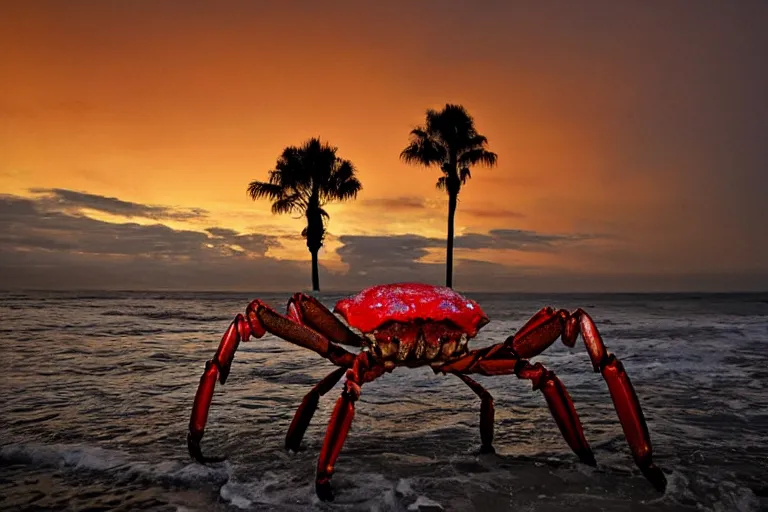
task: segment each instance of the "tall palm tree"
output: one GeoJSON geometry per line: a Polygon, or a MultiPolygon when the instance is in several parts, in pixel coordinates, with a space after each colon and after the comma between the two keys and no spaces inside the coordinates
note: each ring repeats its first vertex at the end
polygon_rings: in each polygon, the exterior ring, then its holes
{"type": "Polygon", "coordinates": [[[439,166],[443,174],[437,181],[437,188],[447,191],[449,197],[447,247],[446,286],[452,287],[454,231],[454,221],[460,187],[471,178],[470,167],[478,164],[491,167],[497,163],[497,155],[487,150],[487,139],[476,131],[473,119],[462,105],[446,104],[444,109],[440,111],[428,109],[426,113],[426,124],[410,131],[410,143],[399,155],[405,162],[419,164],[429,167],[433,165],[439,166]]]}
{"type": "Polygon", "coordinates": [[[326,232],[326,222],[330,217],[323,207],[328,203],[334,201],[342,201],[356,197],[362,186],[356,175],[356,170],[353,164],[336,156],[337,148],[321,142],[318,138],[310,138],[301,147],[292,146],[286,147],[277,161],[275,169],[269,171],[269,178],[268,182],[252,181],[246,190],[252,199],[269,198],[272,202],[272,214],[299,213],[306,217],[307,224],[302,233],[312,257],[312,283],[313,291],[319,291],[318,260],[318,251],[322,247],[326,232]]]}

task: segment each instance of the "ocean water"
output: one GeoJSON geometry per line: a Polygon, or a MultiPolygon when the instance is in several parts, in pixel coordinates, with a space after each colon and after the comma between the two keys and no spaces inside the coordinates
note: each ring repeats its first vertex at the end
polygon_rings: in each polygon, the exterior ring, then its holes
{"type": "MultiPolygon", "coordinates": [[[[282,312],[290,294],[253,294],[100,292],[0,293],[0,376],[0,510],[364,510],[377,511],[446,510],[519,511],[670,510],[768,511],[768,294],[728,295],[532,295],[473,294],[492,320],[470,344],[476,348],[503,340],[543,305],[589,310],[609,347],[624,363],[639,396],[652,437],[655,461],[666,473],[669,484],[665,493],[657,493],[634,466],[604,380],[593,372],[581,340],[572,350],[558,342],[536,359],[556,372],[569,390],[597,460],[596,469],[579,463],[561,436],[541,394],[513,376],[476,377],[496,398],[495,455],[479,454],[479,399],[456,377],[436,375],[428,368],[400,368],[363,388],[352,429],[337,464],[333,483],[337,499],[331,504],[320,502],[314,494],[314,469],[329,416],[342,384],[324,396],[304,439],[306,450],[294,455],[283,450],[285,432],[304,394],[335,367],[315,354],[271,336],[241,344],[226,385],[217,387],[203,443],[204,453],[229,455],[224,463],[202,466],[189,459],[185,439],[193,399],[205,361],[211,358],[230,320],[257,296],[282,312]]],[[[319,297],[330,308],[341,295],[325,294],[319,297]]]]}

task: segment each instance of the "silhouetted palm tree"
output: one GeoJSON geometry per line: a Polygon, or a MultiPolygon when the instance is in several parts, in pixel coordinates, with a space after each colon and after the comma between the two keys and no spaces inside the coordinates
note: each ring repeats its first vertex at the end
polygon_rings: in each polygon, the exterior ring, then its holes
{"type": "Polygon", "coordinates": [[[447,191],[449,198],[447,248],[446,287],[452,287],[453,252],[454,236],[454,221],[458,195],[462,185],[471,177],[470,167],[479,164],[491,167],[497,163],[497,155],[487,150],[487,139],[476,131],[473,119],[462,105],[446,104],[445,108],[439,112],[429,108],[426,113],[426,125],[417,127],[410,132],[410,143],[399,155],[405,162],[420,164],[426,166],[439,165],[443,173],[437,182],[438,189],[447,191]]]}
{"type": "Polygon", "coordinates": [[[300,213],[306,217],[307,224],[302,233],[312,257],[312,286],[314,291],[319,291],[318,260],[318,251],[322,246],[326,231],[325,222],[330,216],[323,208],[327,203],[355,198],[363,186],[355,176],[356,170],[352,163],[336,156],[337,148],[323,143],[317,138],[311,138],[300,147],[291,146],[284,149],[276,164],[275,169],[269,171],[269,178],[268,182],[252,181],[248,187],[248,193],[252,199],[267,198],[272,200],[272,210],[273,214],[292,213],[300,213]]]}

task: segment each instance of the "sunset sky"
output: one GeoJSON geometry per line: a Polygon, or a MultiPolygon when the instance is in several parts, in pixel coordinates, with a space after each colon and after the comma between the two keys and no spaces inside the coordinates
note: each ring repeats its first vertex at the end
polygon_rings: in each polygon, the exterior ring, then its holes
{"type": "Polygon", "coordinates": [[[241,290],[301,290],[310,287],[310,255],[300,234],[304,220],[271,214],[268,200],[253,202],[245,193],[250,180],[264,180],[283,149],[317,135],[338,148],[338,155],[355,163],[363,189],[356,201],[330,206],[329,236],[319,258],[321,290],[350,290],[382,282],[414,280],[443,283],[448,196],[434,187],[440,173],[399,161],[411,128],[424,122],[425,109],[464,104],[500,159],[496,169],[477,168],[461,192],[456,221],[455,287],[460,290],[525,291],[694,291],[768,290],[768,2],[676,1],[624,2],[294,1],[10,1],[0,2],[0,288],[79,288],[241,290]]]}

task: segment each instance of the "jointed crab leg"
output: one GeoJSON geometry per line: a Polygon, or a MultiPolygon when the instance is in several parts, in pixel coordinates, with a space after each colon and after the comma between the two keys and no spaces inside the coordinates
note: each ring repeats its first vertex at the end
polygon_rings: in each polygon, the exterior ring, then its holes
{"type": "Polygon", "coordinates": [[[222,337],[219,347],[213,359],[207,362],[194,400],[187,439],[189,454],[201,463],[222,461],[223,457],[206,457],[201,453],[200,442],[203,437],[216,380],[224,384],[227,378],[236,349],[241,341],[248,341],[251,335],[259,339],[267,332],[303,347],[311,349],[335,364],[345,368],[351,366],[355,356],[311,329],[275,312],[259,300],[253,300],[246,309],[246,316],[238,314],[222,337]]]}
{"type": "Polygon", "coordinates": [[[480,432],[481,436],[481,453],[495,453],[492,443],[494,432],[494,416],[495,412],[493,398],[487,390],[480,384],[465,375],[459,374],[455,374],[462,380],[476,393],[481,400],[480,432]]]}
{"type": "MultiPolygon", "coordinates": [[[[200,448],[200,441],[203,435],[217,378],[223,385],[228,376],[233,358],[240,341],[247,341],[252,332],[251,327],[242,314],[238,314],[232,322],[222,338],[216,353],[211,361],[207,362],[197,390],[192,409],[187,439],[189,452],[198,462],[202,463],[223,461],[223,457],[204,457],[200,448]]],[[[256,323],[257,328],[262,327],[256,323]]],[[[265,332],[261,329],[261,335],[265,332]]],[[[258,332],[253,333],[258,336],[258,332]]]]}
{"type": "Polygon", "coordinates": [[[362,338],[339,320],[336,316],[314,297],[301,293],[297,293],[292,296],[288,303],[288,317],[301,324],[306,325],[334,342],[346,345],[359,347],[363,345],[362,338]]]}
{"type": "Polygon", "coordinates": [[[483,375],[499,375],[514,374],[519,378],[532,381],[533,390],[541,390],[549,406],[551,412],[565,440],[582,462],[595,466],[595,462],[593,454],[584,436],[582,426],[571,399],[565,387],[556,375],[539,363],[531,365],[527,360],[518,358],[502,343],[483,349],[474,351],[438,370],[448,373],[477,373],[483,375]]]}
{"type": "Polygon", "coordinates": [[[661,470],[653,463],[650,437],[640,404],[630,380],[621,363],[614,355],[608,352],[592,319],[581,308],[571,313],[563,309],[557,310],[547,307],[539,311],[515,334],[502,343],[484,349],[471,352],[466,356],[439,369],[447,373],[459,372],[489,375],[516,373],[518,377],[532,379],[535,389],[540,387],[564,436],[574,451],[586,462],[585,457],[593,458],[584,438],[581,426],[570,398],[561,382],[540,364],[530,365],[524,358],[537,356],[561,336],[564,344],[573,348],[577,335],[581,333],[595,371],[601,373],[608,386],[618,416],[636,464],[657,490],[662,491],[666,488],[666,478],[661,470]]]}
{"type": "Polygon", "coordinates": [[[331,416],[324,441],[318,460],[316,479],[316,494],[323,500],[333,500],[333,495],[330,484],[330,479],[334,471],[334,466],[346,438],[354,416],[354,404],[360,397],[360,387],[363,383],[370,382],[382,375],[386,371],[384,365],[373,360],[367,351],[358,353],[352,366],[346,373],[346,379],[342,393],[336,404],[331,416]]]}
{"type": "Polygon", "coordinates": [[[580,308],[571,313],[563,309],[555,311],[551,308],[545,308],[540,311],[513,336],[507,339],[505,344],[510,346],[521,357],[532,357],[540,353],[562,335],[562,342],[570,347],[574,346],[577,336],[581,333],[595,372],[600,372],[606,382],[626,438],[636,463],[648,480],[660,491],[666,488],[666,479],[662,471],[652,462],[652,446],[646,422],[637,396],[627,373],[616,356],[608,352],[594,322],[588,314],[580,308]]]}
{"type": "Polygon", "coordinates": [[[286,436],[285,444],[285,448],[297,452],[299,451],[302,439],[316,409],[320,398],[333,388],[347,370],[344,366],[336,370],[327,376],[310,390],[304,398],[295,415],[291,423],[286,436]]]}
{"type": "Polygon", "coordinates": [[[321,334],[310,328],[297,322],[290,318],[279,314],[259,301],[253,301],[247,308],[247,317],[250,323],[257,321],[267,331],[285,340],[314,351],[336,365],[347,367],[351,366],[356,356],[347,351],[321,334]]]}

